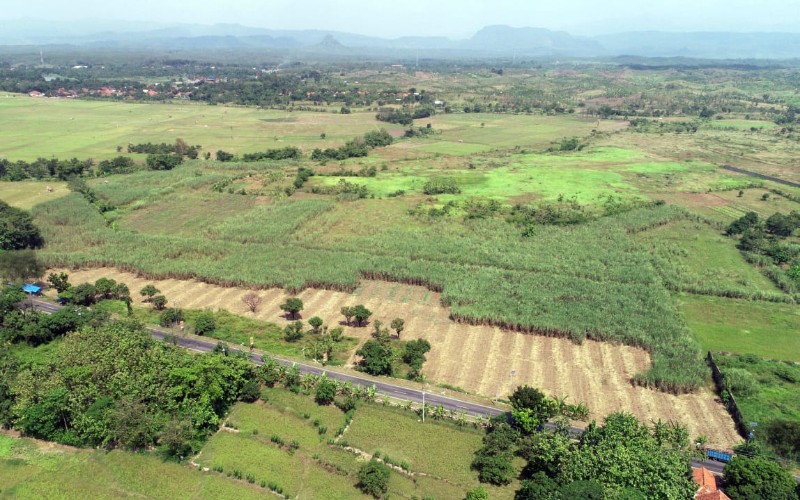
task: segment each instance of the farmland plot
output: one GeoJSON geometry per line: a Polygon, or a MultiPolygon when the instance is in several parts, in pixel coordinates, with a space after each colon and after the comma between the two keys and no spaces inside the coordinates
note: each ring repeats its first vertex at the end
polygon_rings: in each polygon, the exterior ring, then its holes
{"type": "MultiPolygon", "coordinates": [[[[586,402],[597,419],[611,412],[622,410],[631,412],[644,421],[657,420],[675,420],[687,425],[692,436],[705,435],[717,446],[730,446],[738,442],[739,438],[726,411],[709,389],[701,389],[695,393],[677,396],[633,386],[629,381],[634,374],[648,368],[651,363],[650,356],[642,349],[588,340],[579,345],[565,339],[523,334],[489,326],[473,326],[450,321],[448,308],[441,306],[441,295],[422,287],[366,280],[353,294],[308,288],[298,295],[304,303],[303,317],[319,316],[328,324],[335,325],[344,320],[339,311],[342,306],[362,303],[375,313],[371,319],[387,323],[397,316],[407,320],[403,339],[425,338],[433,345],[423,372],[433,382],[459,387],[487,397],[507,397],[511,387],[525,383],[538,387],[555,396],[567,395],[572,402],[586,402]]],[[[195,281],[169,280],[150,280],[109,268],[98,268],[70,272],[72,283],[92,282],[101,277],[111,277],[128,285],[134,294],[146,284],[153,282],[170,301],[173,306],[192,309],[219,308],[281,324],[289,323],[278,306],[290,295],[278,288],[255,291],[264,299],[257,314],[247,313],[241,298],[249,289],[211,285],[195,281]]],[[[346,327],[345,335],[367,340],[372,329],[368,327],[346,327]]]]}

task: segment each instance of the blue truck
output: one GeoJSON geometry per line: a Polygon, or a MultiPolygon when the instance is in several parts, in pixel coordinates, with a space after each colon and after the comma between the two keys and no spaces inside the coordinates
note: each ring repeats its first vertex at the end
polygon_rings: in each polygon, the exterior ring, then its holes
{"type": "Polygon", "coordinates": [[[731,452],[727,452],[711,449],[707,449],[706,453],[708,460],[714,460],[726,463],[729,463],[731,460],[733,455],[731,452]]]}

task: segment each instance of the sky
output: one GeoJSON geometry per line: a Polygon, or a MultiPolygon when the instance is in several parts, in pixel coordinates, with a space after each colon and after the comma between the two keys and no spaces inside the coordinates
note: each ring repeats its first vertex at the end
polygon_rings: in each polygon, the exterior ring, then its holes
{"type": "Polygon", "coordinates": [[[76,21],[89,18],[111,20],[209,24],[230,23],[273,29],[324,29],[387,37],[417,35],[467,38],[484,26],[498,24],[565,30],[577,35],[586,35],[643,30],[682,31],[800,31],[800,0],[461,0],[223,0],[139,0],[123,2],[119,0],[39,0],[35,1],[4,0],[0,20],[33,19],[76,21]]]}

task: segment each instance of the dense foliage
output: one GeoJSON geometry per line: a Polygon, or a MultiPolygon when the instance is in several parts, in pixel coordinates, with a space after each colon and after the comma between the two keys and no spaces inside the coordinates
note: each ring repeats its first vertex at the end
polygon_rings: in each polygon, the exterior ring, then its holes
{"type": "Polygon", "coordinates": [[[725,491],[732,500],[794,500],[798,498],[798,486],[790,472],[782,468],[778,464],[760,457],[750,458],[743,456],[736,456],[724,468],[725,491]]]}
{"type": "Polygon", "coordinates": [[[13,425],[32,436],[74,445],[141,449],[158,445],[167,457],[185,457],[195,450],[207,435],[214,431],[230,405],[239,398],[245,384],[256,376],[252,364],[246,358],[216,354],[196,356],[178,348],[156,342],[140,325],[124,322],[105,322],[93,326],[89,324],[69,335],[60,346],[52,365],[34,366],[19,371],[12,386],[13,404],[13,425]]]}
{"type": "Polygon", "coordinates": [[[688,456],[684,451],[689,442],[682,428],[657,425],[651,430],[631,415],[619,413],[607,416],[604,425],[590,424],[577,443],[572,442],[565,429],[535,434],[522,445],[521,454],[528,462],[527,473],[531,475],[541,472],[560,485],[583,481],[600,483],[607,494],[615,493],[625,488],[637,490],[647,498],[692,498],[697,486],[692,482],[688,456]]]}
{"type": "Polygon", "coordinates": [[[33,249],[41,247],[45,243],[39,230],[35,225],[30,214],[18,208],[13,207],[0,200],[0,251],[11,250],[33,249]]]}

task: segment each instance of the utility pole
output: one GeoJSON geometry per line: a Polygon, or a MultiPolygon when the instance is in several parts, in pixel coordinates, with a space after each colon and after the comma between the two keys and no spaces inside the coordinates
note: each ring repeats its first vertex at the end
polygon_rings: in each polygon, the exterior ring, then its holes
{"type": "Polygon", "coordinates": [[[422,397],[423,401],[422,402],[422,421],[424,424],[425,418],[425,389],[423,385],[422,397]]]}

